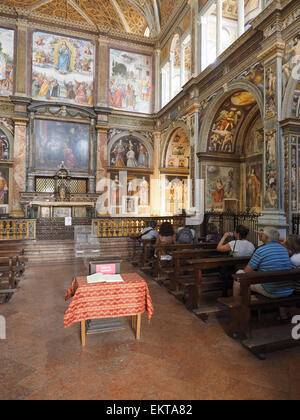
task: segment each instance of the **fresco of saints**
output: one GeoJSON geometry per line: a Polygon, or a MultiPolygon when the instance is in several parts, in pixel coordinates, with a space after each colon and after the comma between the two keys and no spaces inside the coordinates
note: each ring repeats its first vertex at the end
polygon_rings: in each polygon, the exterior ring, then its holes
{"type": "Polygon", "coordinates": [[[120,197],[121,194],[120,193],[121,187],[119,179],[117,175],[115,175],[115,179],[111,181],[111,201],[112,205],[116,206],[119,205],[120,197]]]}
{"type": "Polygon", "coordinates": [[[0,80],[3,84],[3,82],[6,78],[6,74],[7,60],[5,55],[2,50],[2,45],[0,42],[0,80]]]}
{"type": "Polygon", "coordinates": [[[220,203],[224,201],[225,193],[224,186],[221,177],[218,177],[217,179],[216,186],[215,190],[213,194],[213,199],[215,203],[220,203]]]}
{"type": "Polygon", "coordinates": [[[138,165],[135,156],[135,152],[134,152],[132,144],[131,144],[129,148],[129,150],[126,155],[127,159],[127,167],[137,167],[138,165]]]}
{"type": "Polygon", "coordinates": [[[138,154],[138,166],[141,167],[146,167],[147,165],[147,151],[145,147],[141,144],[139,145],[138,154]]]}
{"type": "Polygon", "coordinates": [[[72,72],[71,67],[71,61],[72,53],[68,46],[67,45],[66,41],[62,41],[62,42],[57,51],[58,57],[56,68],[60,73],[65,74],[72,72]]]}
{"type": "Polygon", "coordinates": [[[140,185],[139,191],[140,205],[145,206],[147,206],[149,203],[148,196],[149,198],[149,185],[145,178],[144,176],[140,185]]]}
{"type": "Polygon", "coordinates": [[[125,165],[125,155],[126,151],[122,141],[121,139],[119,142],[113,151],[113,152],[115,155],[115,166],[118,167],[124,167],[125,165]]]}
{"type": "Polygon", "coordinates": [[[246,184],[247,198],[247,204],[249,204],[249,207],[259,207],[260,205],[260,186],[261,184],[255,173],[255,168],[252,168],[252,169],[247,178],[246,184]]]}
{"type": "Polygon", "coordinates": [[[0,174],[0,204],[5,204],[8,188],[6,180],[3,175],[1,171],[0,174]]]}
{"type": "Polygon", "coordinates": [[[64,150],[64,161],[67,169],[75,169],[77,164],[77,160],[71,148],[66,144],[65,143],[64,150]]]}

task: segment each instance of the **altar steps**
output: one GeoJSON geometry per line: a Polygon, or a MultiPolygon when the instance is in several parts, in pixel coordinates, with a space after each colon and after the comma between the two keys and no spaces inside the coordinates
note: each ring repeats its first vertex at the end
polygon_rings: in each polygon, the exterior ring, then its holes
{"type": "Polygon", "coordinates": [[[66,240],[62,241],[1,241],[0,246],[0,250],[13,251],[14,249],[22,247],[25,251],[25,256],[29,263],[52,262],[57,262],[72,261],[101,258],[106,257],[117,257],[126,260],[132,260],[133,245],[133,241],[128,238],[101,238],[93,241],[93,243],[82,243],[78,244],[73,241],[66,240]]]}

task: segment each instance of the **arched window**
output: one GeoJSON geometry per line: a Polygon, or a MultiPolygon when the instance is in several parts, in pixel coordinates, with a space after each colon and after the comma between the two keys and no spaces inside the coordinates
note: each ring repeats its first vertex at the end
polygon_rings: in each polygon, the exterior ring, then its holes
{"type": "Polygon", "coordinates": [[[171,45],[170,57],[171,73],[171,94],[172,98],[178,94],[181,88],[181,48],[180,39],[179,35],[175,35],[171,45]]]}

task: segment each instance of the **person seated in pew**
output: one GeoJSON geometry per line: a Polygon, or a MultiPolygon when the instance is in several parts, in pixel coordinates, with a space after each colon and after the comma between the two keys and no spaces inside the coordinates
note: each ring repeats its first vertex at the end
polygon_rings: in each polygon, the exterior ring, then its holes
{"type": "MultiPolygon", "coordinates": [[[[159,231],[159,235],[157,237],[156,241],[155,246],[162,245],[171,245],[176,243],[176,239],[175,234],[173,227],[173,225],[169,222],[164,222],[160,227],[159,231]]],[[[169,261],[173,258],[164,251],[162,251],[161,250],[160,255],[161,260],[164,260],[169,261]]]]}
{"type": "Polygon", "coordinates": [[[195,229],[192,228],[192,226],[186,225],[187,226],[178,228],[176,236],[176,239],[177,243],[189,244],[198,243],[198,236],[195,230],[195,229]]]}
{"type": "Polygon", "coordinates": [[[218,232],[218,230],[214,223],[209,223],[208,226],[208,232],[205,238],[205,242],[217,242],[217,243],[221,240],[221,236],[218,232]]]}
{"type": "Polygon", "coordinates": [[[229,233],[225,233],[219,243],[217,247],[217,251],[222,252],[230,252],[233,257],[243,257],[252,256],[255,251],[255,247],[251,242],[246,239],[249,233],[249,229],[242,225],[238,225],[233,233],[235,239],[225,244],[226,239],[227,239],[233,234],[229,233]]]}
{"type": "MultiPolygon", "coordinates": [[[[139,237],[139,240],[151,240],[155,241],[158,236],[158,231],[156,230],[157,224],[157,222],[153,220],[153,221],[148,222],[146,228],[144,229],[143,230],[139,237]]],[[[154,251],[155,251],[154,247],[150,244],[147,245],[147,250],[148,258],[152,258],[154,255],[154,251]]]]}
{"type": "MultiPolygon", "coordinates": [[[[293,268],[287,249],[279,243],[280,235],[277,229],[273,227],[265,227],[263,230],[259,231],[259,238],[263,245],[256,250],[250,261],[243,271],[247,273],[255,271],[267,271],[288,270],[293,268]]],[[[286,282],[279,282],[275,283],[261,284],[251,286],[251,290],[266,297],[271,298],[287,297],[293,294],[294,290],[294,285],[291,285],[286,282]]],[[[234,296],[240,296],[240,283],[235,281],[234,284],[234,296]]]]}

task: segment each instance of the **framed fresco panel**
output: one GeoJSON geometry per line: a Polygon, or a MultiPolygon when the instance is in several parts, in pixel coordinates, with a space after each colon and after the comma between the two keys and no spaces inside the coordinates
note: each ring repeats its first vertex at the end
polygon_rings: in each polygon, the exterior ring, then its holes
{"type": "Polygon", "coordinates": [[[207,165],[206,170],[206,209],[208,210],[213,209],[217,211],[224,211],[224,200],[227,199],[239,199],[239,195],[240,185],[239,180],[240,176],[240,172],[239,168],[231,166],[227,166],[207,165]]]}
{"type": "Polygon", "coordinates": [[[13,94],[13,90],[14,78],[13,74],[14,56],[14,30],[4,28],[0,28],[0,96],[8,96],[13,94]]]}
{"type": "Polygon", "coordinates": [[[87,124],[42,120],[36,119],[34,125],[34,169],[39,170],[58,170],[62,160],[66,168],[70,171],[87,173],[89,169],[89,160],[90,126],[87,124]]]}
{"type": "Polygon", "coordinates": [[[90,41],[47,33],[38,31],[33,33],[32,46],[32,95],[33,99],[50,101],[61,101],[80,105],[93,106],[93,85],[94,75],[95,49],[94,44],[90,41]]]}
{"type": "Polygon", "coordinates": [[[151,56],[110,48],[110,55],[109,82],[109,103],[111,107],[117,109],[148,114],[152,112],[152,60],[151,56]]]}
{"type": "Polygon", "coordinates": [[[8,205],[9,193],[9,168],[0,168],[0,205],[8,205]]]}

